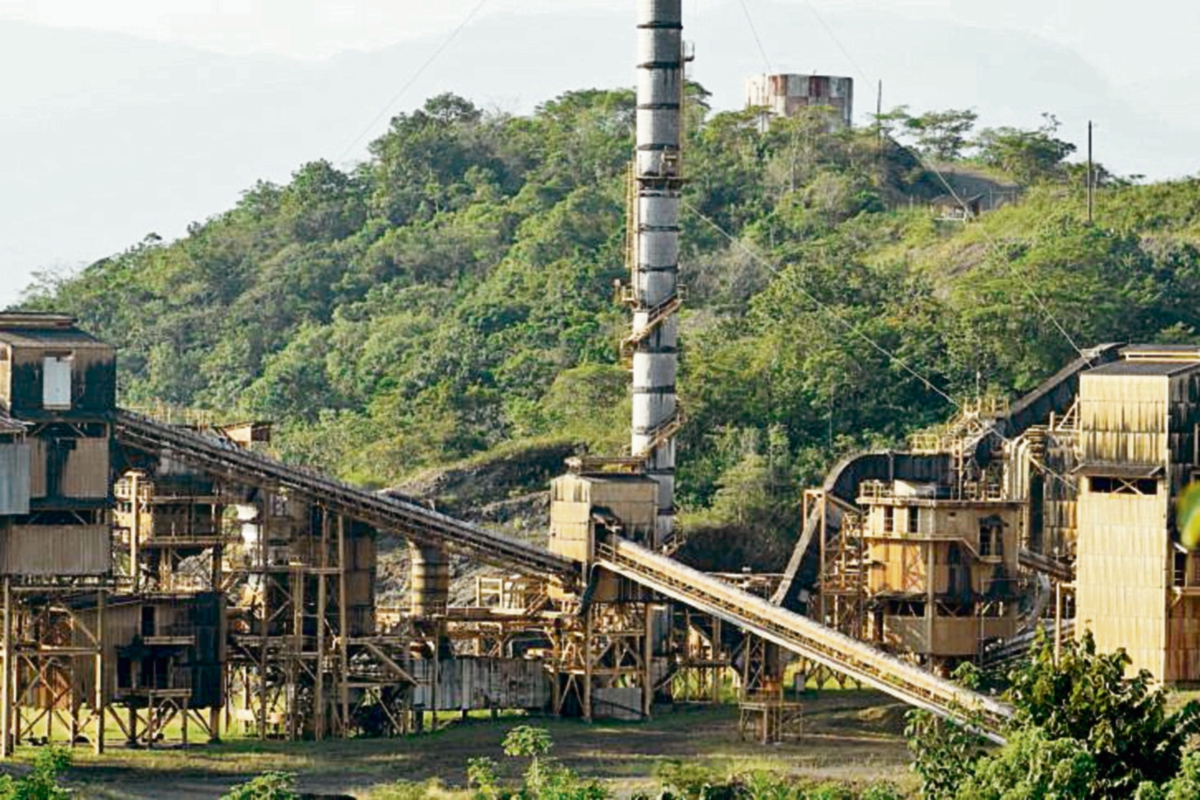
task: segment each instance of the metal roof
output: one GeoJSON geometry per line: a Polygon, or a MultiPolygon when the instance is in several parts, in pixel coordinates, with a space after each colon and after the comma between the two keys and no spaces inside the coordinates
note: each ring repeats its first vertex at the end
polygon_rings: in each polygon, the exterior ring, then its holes
{"type": "Polygon", "coordinates": [[[74,327],[64,329],[54,328],[25,328],[11,327],[0,324],[0,342],[16,347],[39,347],[56,346],[78,348],[101,349],[111,349],[109,346],[87,333],[74,327]]]}
{"type": "Polygon", "coordinates": [[[1170,354],[1173,358],[1181,354],[1190,354],[1200,361],[1200,346],[1192,344],[1170,344],[1134,343],[1122,347],[1122,353],[1127,357],[1143,357],[1154,354],[1170,354]]]}
{"type": "Polygon", "coordinates": [[[1164,467],[1160,464],[1149,464],[1129,462],[1090,461],[1080,464],[1074,471],[1078,474],[1086,476],[1122,478],[1131,480],[1157,477],[1163,473],[1164,467]]]}
{"type": "Polygon", "coordinates": [[[1200,368],[1200,357],[1195,360],[1163,360],[1159,361],[1143,360],[1122,360],[1103,365],[1084,372],[1082,376],[1162,376],[1167,377],[1183,373],[1200,368]]]}

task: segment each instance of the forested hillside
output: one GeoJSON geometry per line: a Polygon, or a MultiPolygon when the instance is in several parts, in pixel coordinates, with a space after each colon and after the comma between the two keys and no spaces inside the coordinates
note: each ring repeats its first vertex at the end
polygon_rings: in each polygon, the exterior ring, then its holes
{"type": "MultiPolygon", "coordinates": [[[[380,487],[428,468],[534,442],[568,442],[615,454],[628,438],[627,376],[616,347],[629,321],[612,288],[624,273],[624,218],[635,99],[630,91],[580,91],[547,102],[530,118],[483,112],[464,99],[445,95],[394,119],[389,132],[371,145],[372,158],[347,174],[323,162],[303,165],[286,186],[261,183],[247,190],[235,208],[194,225],[180,242],[148,239],[65,280],[47,280],[30,291],[28,306],[75,311],[95,333],[121,346],[121,402],[133,406],[161,402],[279,421],[278,445],[284,456],[380,487]]],[[[688,121],[684,280],[688,288],[681,393],[690,420],[681,440],[681,501],[692,524],[731,523],[770,532],[786,524],[801,486],[818,478],[836,455],[864,445],[890,443],[951,413],[947,399],[986,393],[1014,397],[1061,366],[1079,347],[1115,340],[1194,341],[1200,324],[1200,180],[1138,187],[1104,176],[1094,226],[1085,223],[1081,172],[1062,163],[1070,151],[1051,123],[1039,131],[973,130],[973,115],[886,115],[877,128],[829,134],[819,113],[774,124],[762,134],[752,113],[709,114],[695,86],[688,121]],[[914,154],[944,162],[968,160],[979,170],[1027,185],[1022,201],[967,224],[935,220],[927,201],[946,190],[914,154]]]]}

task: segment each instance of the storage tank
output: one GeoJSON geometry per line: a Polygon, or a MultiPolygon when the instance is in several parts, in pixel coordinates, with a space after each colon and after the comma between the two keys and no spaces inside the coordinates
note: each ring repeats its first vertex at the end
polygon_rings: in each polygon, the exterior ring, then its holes
{"type": "Polygon", "coordinates": [[[450,582],[450,565],[447,553],[436,547],[410,543],[411,583],[410,587],[411,603],[411,613],[418,617],[445,614],[448,605],[450,582]]]}

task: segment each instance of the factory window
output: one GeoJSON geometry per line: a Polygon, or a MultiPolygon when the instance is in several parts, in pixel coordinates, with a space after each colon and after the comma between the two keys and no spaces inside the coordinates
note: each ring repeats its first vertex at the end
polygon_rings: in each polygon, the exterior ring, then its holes
{"type": "Polygon", "coordinates": [[[1156,495],[1158,490],[1158,480],[1154,478],[1124,479],[1120,478],[1103,476],[1094,476],[1089,478],[1089,488],[1092,493],[1142,495],[1156,495]]]}
{"type": "Polygon", "coordinates": [[[994,516],[981,518],[979,524],[979,553],[981,557],[1003,557],[1003,525],[1000,519],[994,516]]]}
{"type": "Polygon", "coordinates": [[[894,531],[894,508],[891,506],[884,506],[882,510],[883,512],[883,531],[889,533],[894,531]]]}
{"type": "Polygon", "coordinates": [[[917,507],[909,507],[907,510],[907,532],[914,534],[920,532],[920,509],[917,507]]]}
{"type": "Polygon", "coordinates": [[[43,408],[50,410],[67,410],[71,409],[73,358],[70,354],[46,356],[43,361],[43,408]]]}

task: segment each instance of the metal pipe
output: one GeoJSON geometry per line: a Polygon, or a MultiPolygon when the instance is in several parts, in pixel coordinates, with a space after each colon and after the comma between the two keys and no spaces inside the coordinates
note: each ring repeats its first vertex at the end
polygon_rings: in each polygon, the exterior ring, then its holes
{"type": "Polygon", "coordinates": [[[636,343],[633,358],[632,452],[645,458],[645,471],[659,486],[655,547],[670,536],[674,522],[675,444],[673,434],[664,434],[678,414],[676,391],[678,321],[674,313],[655,314],[678,298],[678,283],[682,165],[680,160],[684,69],[681,0],[637,0],[638,41],[636,136],[637,145],[635,175],[637,187],[633,276],[633,331],[654,330],[636,343]]]}

